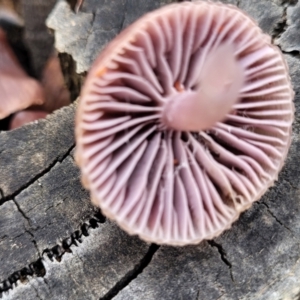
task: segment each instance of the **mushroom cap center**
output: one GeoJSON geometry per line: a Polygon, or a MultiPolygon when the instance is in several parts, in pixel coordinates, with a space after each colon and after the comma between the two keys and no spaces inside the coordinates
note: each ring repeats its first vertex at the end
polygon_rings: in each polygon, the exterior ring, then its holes
{"type": "Polygon", "coordinates": [[[162,116],[162,122],[166,127],[174,130],[187,131],[198,131],[211,128],[214,124],[225,119],[227,114],[231,111],[233,106],[239,99],[239,95],[245,79],[244,70],[235,57],[233,45],[224,44],[213,50],[206,56],[207,60],[203,62],[202,67],[199,73],[199,80],[194,89],[186,90],[182,86],[178,93],[172,95],[168,100],[164,106],[162,116]]]}

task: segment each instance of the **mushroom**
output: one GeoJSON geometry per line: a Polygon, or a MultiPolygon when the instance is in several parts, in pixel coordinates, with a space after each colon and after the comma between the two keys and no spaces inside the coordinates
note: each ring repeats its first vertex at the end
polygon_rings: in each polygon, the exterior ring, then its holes
{"type": "Polygon", "coordinates": [[[44,103],[44,94],[42,88],[38,82],[32,78],[29,77],[21,67],[9,45],[4,31],[0,27],[0,92],[1,96],[0,109],[0,119],[2,119],[17,111],[21,110],[33,105],[39,105],[44,103]]]}
{"type": "Polygon", "coordinates": [[[75,7],[75,12],[78,13],[82,5],[84,0],[77,0],[75,7]]]}
{"type": "Polygon", "coordinates": [[[23,27],[24,23],[24,21],[15,13],[14,8],[14,3],[9,1],[8,2],[2,3],[0,5],[0,22],[2,26],[4,24],[12,26],[11,25],[19,27],[23,27]]]}
{"type": "Polygon", "coordinates": [[[22,110],[24,111],[17,112],[13,115],[10,121],[9,125],[9,129],[12,130],[20,127],[24,125],[40,119],[47,118],[45,117],[49,114],[48,113],[40,110],[22,110]]]}
{"type": "Polygon", "coordinates": [[[271,38],[263,33],[253,20],[236,7],[219,3],[198,1],[172,4],[144,16],[126,29],[109,44],[92,66],[82,91],[76,119],[76,136],[77,140],[76,159],[81,169],[83,184],[90,190],[93,203],[130,234],[137,234],[144,240],[162,244],[182,245],[198,243],[205,239],[211,239],[230,227],[235,220],[273,185],[284,163],[290,144],[294,108],[293,103],[293,93],[286,64],[280,50],[271,44],[271,38]]]}

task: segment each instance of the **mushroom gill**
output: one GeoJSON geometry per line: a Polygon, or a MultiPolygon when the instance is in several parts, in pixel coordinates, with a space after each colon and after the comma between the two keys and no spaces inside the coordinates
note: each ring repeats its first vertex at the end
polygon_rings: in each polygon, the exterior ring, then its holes
{"type": "Polygon", "coordinates": [[[162,244],[184,245],[215,237],[229,227],[238,217],[240,213],[251,206],[252,202],[258,200],[274,182],[285,160],[290,143],[293,117],[293,94],[286,65],[279,49],[271,44],[271,39],[261,31],[255,22],[235,7],[223,4],[200,1],[172,4],[146,15],[130,26],[110,43],[96,61],[90,71],[81,95],[76,122],[77,149],[76,158],[81,168],[83,183],[90,190],[93,203],[129,233],[139,235],[142,239],[162,244]]]}

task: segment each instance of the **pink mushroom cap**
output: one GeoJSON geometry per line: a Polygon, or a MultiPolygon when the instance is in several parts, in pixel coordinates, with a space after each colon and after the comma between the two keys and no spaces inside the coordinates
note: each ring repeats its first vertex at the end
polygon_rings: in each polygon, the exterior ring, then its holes
{"type": "Polygon", "coordinates": [[[144,16],[126,29],[109,44],[92,66],[81,94],[76,123],[76,136],[77,140],[76,159],[81,169],[83,183],[90,190],[93,203],[130,234],[137,234],[144,240],[162,244],[182,245],[198,243],[204,239],[211,239],[230,227],[235,220],[273,185],[284,163],[290,144],[294,110],[293,99],[294,95],[285,61],[279,49],[271,44],[271,38],[263,33],[253,20],[234,6],[217,3],[199,1],[171,4],[144,16]]]}

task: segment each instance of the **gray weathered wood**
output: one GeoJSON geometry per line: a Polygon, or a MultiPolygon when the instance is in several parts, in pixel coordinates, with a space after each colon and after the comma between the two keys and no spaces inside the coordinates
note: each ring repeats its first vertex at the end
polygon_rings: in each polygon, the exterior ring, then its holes
{"type": "Polygon", "coordinates": [[[45,257],[44,262],[46,273],[44,277],[30,278],[27,284],[20,284],[12,290],[3,298],[10,299],[67,299],[98,299],[106,294],[116,283],[133,270],[139,263],[147,252],[148,246],[140,241],[136,238],[130,238],[114,224],[107,222],[94,229],[90,230],[89,236],[84,238],[82,243],[78,246],[72,245],[69,252],[64,254],[60,262],[55,260],[51,261],[45,257]]]}
{"type": "Polygon", "coordinates": [[[55,45],[59,52],[65,52],[71,55],[77,64],[77,72],[80,73],[87,71],[94,60],[107,43],[119,33],[123,29],[139,17],[145,13],[155,9],[163,5],[177,1],[167,0],[156,0],[152,1],[130,0],[107,1],[103,0],[85,0],[79,14],[74,13],[66,1],[62,1],[57,4],[51,15],[47,20],[47,24],[51,29],[55,30],[55,45]]]}
{"type": "MultiPolygon", "coordinates": [[[[64,276],[68,277],[67,273],[73,268],[72,273],[80,279],[83,275],[82,270],[73,265],[73,260],[60,268],[55,264],[50,263],[49,258],[59,260],[72,250],[77,244],[80,251],[92,251],[89,258],[88,252],[85,253],[88,264],[87,269],[90,273],[91,277],[95,275],[94,283],[99,275],[103,276],[103,283],[95,286],[96,291],[100,296],[100,290],[104,293],[116,284],[118,280],[127,274],[144,256],[148,248],[146,244],[135,238],[128,239],[127,235],[110,223],[102,225],[105,220],[91,204],[88,193],[82,187],[79,177],[79,171],[74,162],[73,153],[69,148],[65,148],[65,152],[61,160],[57,161],[47,169],[42,163],[40,167],[44,170],[43,174],[37,173],[33,181],[26,188],[21,187],[14,197],[3,199],[4,203],[0,207],[0,283],[0,290],[11,289],[18,279],[27,273],[33,272],[33,276],[43,276],[45,281],[49,275],[55,283],[58,279],[56,275],[65,283],[64,276]],[[98,236],[90,238],[87,248],[81,248],[81,239],[85,240],[90,231],[100,224],[99,229],[94,229],[98,236]],[[41,261],[42,265],[36,269],[30,265],[41,261]],[[99,266],[98,274],[94,274],[94,266],[99,266]],[[94,248],[89,243],[95,243],[94,248]]],[[[55,113],[46,120],[41,121],[36,124],[29,125],[4,135],[14,134],[15,138],[20,133],[19,139],[11,139],[6,142],[7,147],[11,140],[16,148],[23,146],[23,152],[19,154],[19,161],[23,159],[29,171],[28,175],[34,174],[30,167],[32,161],[25,156],[30,156],[31,144],[27,143],[28,149],[23,144],[22,136],[26,131],[39,133],[39,137],[31,142],[37,146],[44,141],[44,147],[39,150],[40,157],[48,156],[49,139],[48,132],[41,133],[39,128],[44,128],[43,124],[53,128],[60,125],[59,120],[73,131],[73,124],[68,124],[67,120],[74,119],[74,106],[70,106],[55,113]]],[[[51,147],[55,148],[61,146],[54,137],[61,136],[59,131],[53,130],[53,136],[54,140],[51,147]]],[[[50,288],[49,294],[45,294],[46,299],[52,293],[59,295],[63,293],[57,288],[53,292],[50,288]]],[[[10,170],[15,171],[17,178],[18,159],[14,166],[10,164],[10,170]]],[[[65,138],[62,143],[67,146],[70,140],[65,138]]],[[[87,284],[93,282],[87,279],[87,284]]],[[[75,285],[76,281],[69,283],[75,285]]]]}
{"type": "Polygon", "coordinates": [[[39,121],[37,124],[30,124],[17,130],[9,132],[0,132],[0,181],[1,199],[5,198],[9,198],[17,193],[45,172],[58,161],[63,159],[66,154],[74,147],[74,105],[57,112],[46,120],[39,121]]]}

